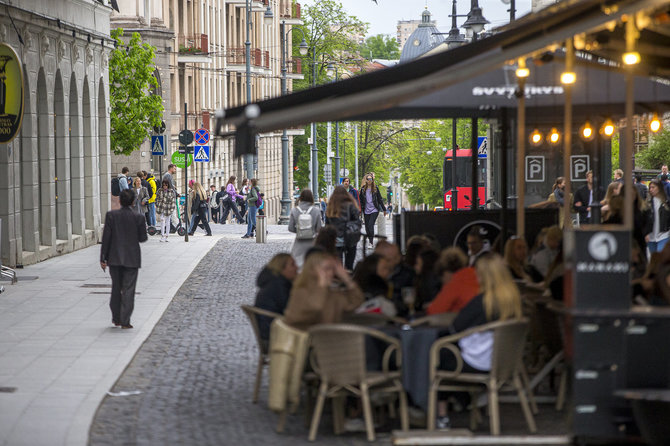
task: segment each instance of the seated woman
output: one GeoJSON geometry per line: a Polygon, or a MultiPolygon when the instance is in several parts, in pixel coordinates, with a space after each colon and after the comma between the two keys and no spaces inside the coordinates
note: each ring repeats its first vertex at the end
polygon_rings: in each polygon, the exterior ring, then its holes
{"type": "Polygon", "coordinates": [[[540,273],[527,263],[527,246],[526,242],[523,238],[513,237],[508,240],[505,244],[504,255],[505,262],[514,280],[523,281],[527,283],[537,283],[542,282],[543,278],[540,273]]]}
{"type": "Polygon", "coordinates": [[[437,264],[437,273],[442,281],[442,286],[439,292],[435,298],[427,308],[427,315],[449,312],[457,312],[467,305],[470,300],[479,293],[479,285],[475,268],[467,266],[468,259],[461,249],[454,247],[443,250],[437,264]]]}
{"type": "Polygon", "coordinates": [[[324,251],[332,255],[338,255],[336,246],[337,230],[333,225],[324,225],[319,231],[314,241],[314,246],[323,248],[324,251]]]}
{"type": "Polygon", "coordinates": [[[437,272],[437,262],[439,259],[439,253],[431,248],[426,248],[420,252],[416,259],[414,267],[416,275],[414,284],[415,292],[415,310],[422,311],[424,307],[434,300],[441,288],[442,284],[441,279],[437,272]]]}
{"type": "Polygon", "coordinates": [[[548,228],[547,232],[543,241],[545,245],[532,256],[529,264],[539,272],[545,279],[546,277],[550,266],[553,262],[557,255],[561,244],[563,234],[561,229],[557,224],[548,228]]]}
{"type": "MultiPolygon", "coordinates": [[[[263,269],[259,274],[255,283],[259,287],[254,306],[283,315],[288,302],[292,284],[297,275],[297,267],[296,263],[290,254],[285,253],[281,253],[274,256],[263,269]]],[[[269,339],[270,327],[272,319],[266,316],[258,316],[258,321],[261,338],[265,340],[269,339]]]]}
{"type": "Polygon", "coordinates": [[[359,287],[367,300],[380,296],[385,298],[389,298],[390,291],[389,284],[384,278],[389,276],[391,273],[390,267],[384,258],[378,254],[371,254],[359,262],[354,269],[353,280],[359,287]]]}
{"type": "Polygon", "coordinates": [[[328,254],[320,252],[315,252],[305,259],[303,269],[294,282],[287,308],[284,313],[284,319],[286,323],[298,329],[307,330],[312,326],[323,323],[336,323],[341,321],[344,314],[354,310],[363,303],[364,299],[361,290],[352,280],[340,262],[334,257],[328,254]]]}
{"type": "MultiPolygon", "coordinates": [[[[449,329],[453,333],[457,333],[495,321],[522,318],[521,300],[518,288],[502,258],[495,254],[486,254],[478,260],[476,266],[477,276],[479,280],[481,292],[471,300],[459,313],[449,329]]],[[[466,373],[479,373],[491,370],[493,347],[493,335],[491,331],[475,333],[460,339],[458,344],[463,360],[462,371],[466,373]]],[[[441,358],[440,367],[446,370],[452,370],[456,368],[456,357],[450,352],[443,349],[441,358]]],[[[440,402],[438,409],[438,426],[448,425],[445,402],[440,402]]]]}

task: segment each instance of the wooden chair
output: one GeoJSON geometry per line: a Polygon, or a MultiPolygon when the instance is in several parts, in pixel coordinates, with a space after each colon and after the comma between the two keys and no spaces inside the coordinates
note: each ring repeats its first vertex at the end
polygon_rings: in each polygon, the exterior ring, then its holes
{"type": "Polygon", "coordinates": [[[536,433],[536,425],[526,395],[521,376],[523,349],[519,347],[524,344],[528,328],[528,319],[511,320],[494,322],[479,326],[454,335],[446,336],[435,341],[431,347],[429,369],[430,383],[428,413],[428,430],[435,430],[437,395],[439,390],[448,391],[469,392],[473,400],[471,412],[471,429],[475,428],[479,416],[475,397],[484,390],[487,390],[491,435],[500,435],[500,424],[498,398],[498,392],[503,385],[510,382],[516,390],[530,431],[536,433]],[[460,350],[456,344],[461,339],[468,336],[489,331],[493,332],[493,348],[491,370],[487,373],[462,373],[463,361],[460,350]],[[440,370],[440,352],[445,349],[450,350],[458,362],[455,370],[440,370]]]}
{"type": "Polygon", "coordinates": [[[261,338],[258,320],[258,316],[266,316],[274,319],[282,316],[279,314],[253,306],[247,305],[241,305],[241,308],[247,316],[253,329],[259,350],[259,358],[257,368],[256,377],[253,395],[253,403],[257,403],[262,376],[264,366],[269,363],[268,349],[269,345],[268,341],[261,338]]]}
{"type": "MultiPolygon", "coordinates": [[[[310,330],[314,369],[321,381],[309,434],[309,441],[315,440],[324,404],[326,398],[339,398],[345,391],[361,397],[368,441],[374,441],[375,436],[369,392],[398,393],[400,401],[401,428],[406,431],[409,425],[406,394],[402,385],[401,370],[402,362],[400,341],[370,327],[346,324],[325,324],[315,326],[310,330]],[[367,371],[366,366],[366,335],[382,341],[388,345],[383,354],[382,371],[367,371]],[[397,370],[390,371],[390,361],[394,353],[397,370]]],[[[335,420],[335,426],[340,425],[339,421],[335,420]]],[[[334,413],[336,416],[341,418],[341,414],[334,413]]]]}

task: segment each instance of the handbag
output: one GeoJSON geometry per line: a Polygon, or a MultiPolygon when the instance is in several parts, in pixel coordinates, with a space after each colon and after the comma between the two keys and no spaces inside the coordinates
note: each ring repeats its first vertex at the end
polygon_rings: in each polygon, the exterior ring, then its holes
{"type": "Polygon", "coordinates": [[[362,225],[361,220],[357,218],[354,220],[351,219],[351,206],[349,206],[347,210],[348,218],[345,224],[344,243],[346,247],[355,246],[360,239],[361,235],[361,229],[362,225]]]}

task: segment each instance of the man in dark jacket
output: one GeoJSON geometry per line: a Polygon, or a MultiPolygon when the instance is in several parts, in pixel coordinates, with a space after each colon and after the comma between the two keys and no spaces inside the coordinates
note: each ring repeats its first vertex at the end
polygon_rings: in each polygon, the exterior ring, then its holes
{"type": "MultiPolygon", "coordinates": [[[[604,197],[604,193],[601,187],[594,191],[593,188],[593,171],[588,171],[586,176],[587,180],[587,184],[578,188],[574,195],[574,206],[579,214],[579,218],[580,224],[588,224],[592,223],[592,205],[596,205],[599,206],[599,201],[604,197]]],[[[597,221],[596,224],[601,223],[597,221]]]]}
{"type": "Polygon", "coordinates": [[[642,178],[640,174],[636,174],[634,178],[635,182],[635,186],[639,192],[640,196],[643,200],[646,200],[648,195],[648,187],[642,182],[642,178]]]}
{"type": "Polygon", "coordinates": [[[351,185],[351,181],[349,177],[344,177],[342,181],[342,184],[352,196],[356,202],[359,202],[359,194],[358,190],[351,185]]]}
{"type": "MultiPolygon", "coordinates": [[[[283,314],[288,302],[293,281],[297,275],[297,266],[295,260],[288,254],[282,253],[276,255],[258,275],[256,283],[259,289],[254,306],[266,310],[279,314],[283,314]]],[[[272,318],[265,316],[258,316],[259,331],[262,340],[269,340],[272,318]]]]}
{"type": "Polygon", "coordinates": [[[138,274],[138,270],[141,266],[141,254],[140,243],[147,241],[147,234],[144,216],[135,212],[132,207],[136,195],[132,189],[127,189],[120,192],[120,199],[121,209],[107,212],[106,216],[101,249],[100,264],[104,272],[109,265],[112,282],[110,305],[112,313],[112,321],[115,326],[120,326],[125,329],[134,328],[130,323],[130,319],[134,306],[134,297],[138,274]]]}

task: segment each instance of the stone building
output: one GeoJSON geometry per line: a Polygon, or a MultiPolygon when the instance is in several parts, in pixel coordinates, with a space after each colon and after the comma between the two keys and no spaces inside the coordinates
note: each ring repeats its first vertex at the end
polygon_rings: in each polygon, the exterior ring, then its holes
{"type": "MultiPolygon", "coordinates": [[[[179,149],[178,134],[184,127],[184,102],[188,108],[186,128],[192,131],[202,127],[210,129],[215,110],[246,103],[246,2],[242,0],[118,0],[120,13],[112,15],[112,27],[141,33],[143,40],[157,47],[157,71],[165,108],[164,116],[168,143],[164,157],[151,157],[150,143],[146,141],[139,151],[130,156],[112,156],[113,173],[127,165],[131,170],[151,168],[157,176],[171,161],[171,155],[179,149]]],[[[285,21],[288,30],[292,24],[300,24],[300,5],[289,0],[251,0],[251,102],[281,95],[281,58],[280,43],[280,22],[285,21]],[[269,4],[273,14],[272,24],[264,24],[263,17],[269,4]]],[[[281,181],[281,133],[261,134],[258,140],[258,155],[254,162],[254,171],[265,197],[268,222],[275,223],[280,215],[281,181]]],[[[233,140],[228,139],[211,138],[210,163],[194,163],[188,170],[188,178],[202,182],[206,186],[213,184],[219,187],[226,184],[229,176],[234,175],[238,178],[238,187],[245,175],[244,160],[233,157],[233,140]]],[[[288,90],[292,90],[292,79],[301,78],[301,61],[290,59],[288,63],[288,90]]],[[[178,169],[176,179],[183,190],[183,169],[178,169]]],[[[292,138],[289,138],[289,160],[292,160],[292,138]]],[[[292,184],[292,169],[289,169],[289,185],[292,184]]],[[[291,36],[290,32],[288,41],[290,54],[291,36]]]]}
{"type": "Polygon", "coordinates": [[[109,34],[109,19],[112,9],[105,0],[22,0],[3,4],[0,14],[0,41],[14,48],[22,63],[24,79],[24,116],[20,133],[11,143],[0,145],[0,216],[2,220],[1,245],[2,263],[11,266],[34,263],[52,256],[95,244],[100,240],[102,220],[110,205],[109,184],[110,171],[108,57],[112,44],[109,34]]]}
{"type": "Polygon", "coordinates": [[[444,38],[436,27],[435,22],[431,20],[431,15],[427,8],[422,13],[421,18],[421,22],[413,32],[409,36],[401,48],[400,63],[406,62],[415,59],[429,51],[444,41],[444,38]]]}

